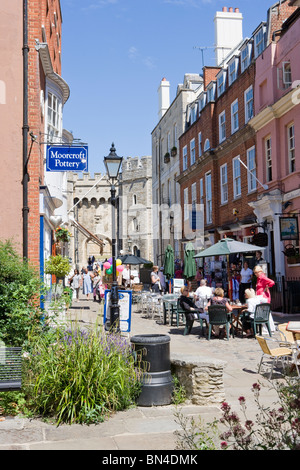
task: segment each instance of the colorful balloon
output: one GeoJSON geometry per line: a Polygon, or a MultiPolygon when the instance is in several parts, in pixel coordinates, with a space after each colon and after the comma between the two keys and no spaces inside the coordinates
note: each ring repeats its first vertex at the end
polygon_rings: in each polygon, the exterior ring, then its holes
{"type": "Polygon", "coordinates": [[[110,268],[111,266],[111,265],[108,261],[104,263],[103,266],[106,270],[110,268]]]}
{"type": "Polygon", "coordinates": [[[113,261],[112,257],[108,259],[108,261],[111,265],[113,262],[113,261]]]}
{"type": "Polygon", "coordinates": [[[116,269],[118,272],[122,272],[124,270],[124,266],[122,265],[120,265],[116,267],[116,269]]]}
{"type": "Polygon", "coordinates": [[[113,270],[112,265],[110,268],[106,270],[106,274],[108,275],[112,274],[113,270]]]}
{"type": "Polygon", "coordinates": [[[118,266],[122,264],[122,261],[119,259],[117,259],[116,262],[116,266],[118,266]]]}

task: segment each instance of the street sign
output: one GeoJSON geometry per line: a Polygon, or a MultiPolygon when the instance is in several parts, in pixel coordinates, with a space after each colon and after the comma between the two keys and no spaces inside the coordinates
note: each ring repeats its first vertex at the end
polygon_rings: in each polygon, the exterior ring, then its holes
{"type": "MultiPolygon", "coordinates": [[[[119,302],[119,315],[120,331],[124,333],[127,332],[128,334],[131,330],[131,321],[132,299],[132,291],[122,290],[118,290],[119,302]]],[[[110,290],[105,289],[104,306],[104,325],[108,319],[110,321],[110,308],[111,304],[110,299],[110,290]]]]}
{"type": "Polygon", "coordinates": [[[46,155],[46,171],[55,172],[62,172],[66,171],[79,172],[88,171],[88,146],[62,146],[48,145],[46,155]]]}

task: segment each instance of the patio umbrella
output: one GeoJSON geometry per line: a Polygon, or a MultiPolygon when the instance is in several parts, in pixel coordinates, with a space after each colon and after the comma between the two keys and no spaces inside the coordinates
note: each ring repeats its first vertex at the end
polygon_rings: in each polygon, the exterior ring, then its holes
{"type": "Polygon", "coordinates": [[[206,257],[228,255],[238,253],[252,252],[256,251],[260,251],[266,247],[261,247],[254,245],[242,242],[240,242],[230,238],[225,238],[220,240],[215,244],[195,255],[194,254],[194,258],[206,257]]]}
{"type": "Polygon", "coordinates": [[[190,242],[186,245],[185,249],[184,268],[183,274],[186,279],[191,279],[195,277],[196,273],[196,264],[194,258],[195,253],[193,244],[190,242]]]}
{"type": "Polygon", "coordinates": [[[165,251],[164,267],[164,271],[163,272],[166,277],[167,280],[169,285],[169,292],[171,292],[171,283],[169,282],[174,276],[174,251],[171,245],[169,243],[165,251]]]}
{"type": "Polygon", "coordinates": [[[152,262],[145,259],[132,254],[127,254],[118,257],[122,262],[122,264],[137,265],[144,264],[148,264],[152,262]]]}
{"type": "Polygon", "coordinates": [[[230,238],[225,238],[220,240],[215,244],[195,255],[194,258],[227,255],[227,269],[228,287],[229,297],[231,298],[230,278],[229,261],[229,254],[252,252],[259,251],[266,248],[242,242],[240,242],[230,238]]]}

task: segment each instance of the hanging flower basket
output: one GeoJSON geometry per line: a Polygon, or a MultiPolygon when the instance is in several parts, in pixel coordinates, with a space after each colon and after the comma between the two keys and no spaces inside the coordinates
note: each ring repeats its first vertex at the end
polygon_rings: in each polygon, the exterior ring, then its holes
{"type": "Polygon", "coordinates": [[[56,241],[65,242],[69,242],[70,240],[71,234],[67,229],[62,227],[58,227],[55,231],[55,233],[56,241]]]}

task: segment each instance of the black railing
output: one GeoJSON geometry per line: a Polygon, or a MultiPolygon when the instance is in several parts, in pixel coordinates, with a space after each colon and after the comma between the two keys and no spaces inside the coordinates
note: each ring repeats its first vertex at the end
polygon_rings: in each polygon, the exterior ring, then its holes
{"type": "Polygon", "coordinates": [[[271,306],[273,311],[280,311],[284,313],[300,313],[300,278],[298,277],[288,278],[284,276],[280,276],[276,275],[275,285],[270,289],[271,297],[271,306]]]}

